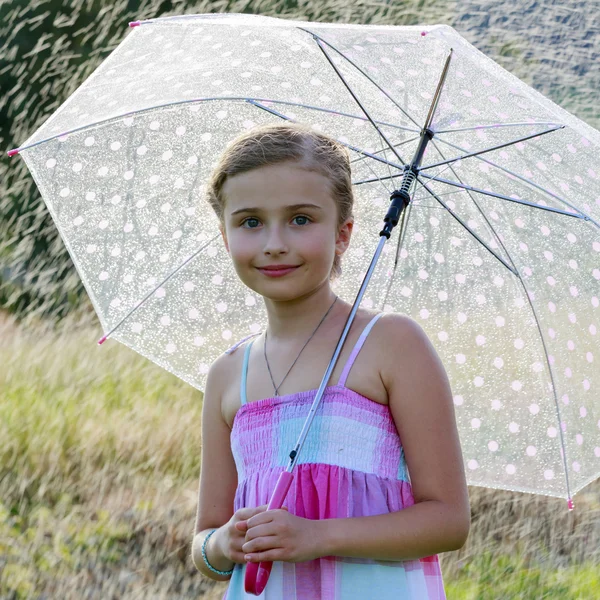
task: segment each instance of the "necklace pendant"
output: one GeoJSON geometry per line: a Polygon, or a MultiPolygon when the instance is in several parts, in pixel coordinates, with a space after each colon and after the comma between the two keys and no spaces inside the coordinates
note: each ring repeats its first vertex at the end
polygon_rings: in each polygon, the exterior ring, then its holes
{"type": "Polygon", "coordinates": [[[265,331],[265,338],[263,348],[264,357],[266,364],[272,383],[275,393],[275,397],[279,396],[278,390],[285,380],[293,367],[302,353],[304,349],[313,337],[333,307],[339,297],[336,296],[333,302],[315,329],[302,348],[280,383],[279,386],[276,386],[274,380],[268,360],[266,348],[267,344],[267,331],[265,331]]]}

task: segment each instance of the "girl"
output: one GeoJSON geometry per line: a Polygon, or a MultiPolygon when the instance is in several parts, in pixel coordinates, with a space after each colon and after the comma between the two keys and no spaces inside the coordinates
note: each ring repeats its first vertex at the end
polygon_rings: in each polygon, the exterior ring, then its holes
{"type": "Polygon", "coordinates": [[[285,124],[255,128],[231,143],[216,168],[208,188],[209,203],[219,216],[224,243],[242,282],[263,297],[269,321],[264,333],[242,340],[215,361],[208,374],[202,414],[203,445],[198,508],[191,555],[197,568],[211,579],[230,580],[226,600],[252,597],[243,591],[246,562],[275,561],[263,598],[270,600],[445,599],[437,553],[459,549],[466,541],[470,524],[470,509],[450,386],[443,365],[422,328],[406,315],[358,311],[294,471],[294,478],[283,509],[265,511],[280,472],[284,470],[352,306],[336,297],[330,283],[340,272],[340,259],[349,244],[353,227],[350,164],[346,148],[328,137],[302,127],[285,124]]]}

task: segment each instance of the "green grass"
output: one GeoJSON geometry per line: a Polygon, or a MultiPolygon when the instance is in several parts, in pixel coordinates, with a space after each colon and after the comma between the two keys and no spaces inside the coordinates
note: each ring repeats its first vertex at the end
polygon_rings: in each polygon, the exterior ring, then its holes
{"type": "Polygon", "coordinates": [[[590,563],[558,569],[541,564],[537,565],[529,564],[523,556],[486,552],[464,565],[457,577],[445,582],[448,599],[466,600],[529,599],[575,600],[591,600],[598,597],[600,590],[600,573],[598,566],[590,563]]]}
{"type": "MultiPolygon", "coordinates": [[[[191,563],[190,550],[196,509],[201,447],[200,431],[202,395],[180,380],[110,339],[102,348],[94,344],[100,330],[89,325],[61,331],[24,328],[0,319],[0,440],[0,599],[21,600],[42,597],[80,600],[86,590],[92,598],[221,598],[225,586],[204,579],[191,563]]],[[[469,489],[473,516],[470,538],[461,550],[440,555],[448,600],[537,599],[593,600],[600,597],[600,486],[597,482],[575,497],[576,511],[566,512],[563,500],[473,487],[469,489]]]]}

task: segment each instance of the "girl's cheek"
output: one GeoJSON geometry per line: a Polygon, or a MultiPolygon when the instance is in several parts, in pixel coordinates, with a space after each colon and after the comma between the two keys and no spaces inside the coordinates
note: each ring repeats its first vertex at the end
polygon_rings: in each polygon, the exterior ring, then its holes
{"type": "Polygon", "coordinates": [[[233,259],[243,260],[245,258],[252,256],[254,252],[255,241],[250,238],[250,236],[245,235],[238,230],[232,233],[228,239],[229,243],[230,253],[233,259]]]}
{"type": "Polygon", "coordinates": [[[256,244],[254,240],[250,240],[245,236],[232,236],[234,237],[229,239],[229,255],[234,264],[240,267],[243,267],[254,261],[256,254],[256,244]]]}

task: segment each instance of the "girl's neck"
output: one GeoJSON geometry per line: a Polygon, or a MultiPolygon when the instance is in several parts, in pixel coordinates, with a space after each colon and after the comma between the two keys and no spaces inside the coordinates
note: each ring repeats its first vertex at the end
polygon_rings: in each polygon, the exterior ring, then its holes
{"type": "MultiPolygon", "coordinates": [[[[328,284],[323,286],[308,296],[291,301],[280,302],[265,298],[265,302],[268,318],[268,332],[269,340],[284,342],[307,338],[312,332],[335,300],[336,295],[328,284]]],[[[344,304],[339,298],[326,320],[331,320],[334,312],[344,304]]]]}

